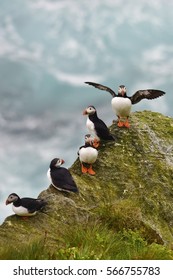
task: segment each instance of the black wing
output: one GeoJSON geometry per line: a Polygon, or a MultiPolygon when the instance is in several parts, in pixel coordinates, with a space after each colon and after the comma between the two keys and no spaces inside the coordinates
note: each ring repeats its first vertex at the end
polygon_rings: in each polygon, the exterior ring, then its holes
{"type": "Polygon", "coordinates": [[[139,102],[143,99],[154,99],[159,97],[165,94],[165,92],[160,90],[151,89],[148,89],[144,90],[139,90],[136,92],[130,97],[132,104],[135,104],[139,102]]]}
{"type": "Polygon", "coordinates": [[[74,180],[73,179],[72,175],[70,174],[69,170],[63,167],[59,168],[55,169],[57,170],[52,170],[51,173],[52,184],[56,187],[61,189],[65,191],[79,192],[76,184],[74,180]]]}
{"type": "Polygon", "coordinates": [[[78,157],[81,149],[86,147],[87,146],[83,145],[79,147],[79,148],[77,153],[78,157]]]}
{"type": "Polygon", "coordinates": [[[21,206],[25,207],[26,208],[27,208],[29,213],[32,213],[39,210],[43,208],[47,203],[46,201],[42,199],[26,198],[22,198],[21,201],[21,206]]]}
{"type": "Polygon", "coordinates": [[[110,133],[108,128],[104,122],[100,119],[98,119],[98,120],[95,124],[95,129],[97,132],[98,137],[102,139],[103,140],[115,140],[113,136],[110,133]]]}
{"type": "Polygon", "coordinates": [[[99,89],[102,90],[108,91],[112,96],[113,97],[117,96],[116,95],[116,94],[112,89],[108,87],[97,83],[91,82],[85,82],[86,84],[94,86],[94,87],[99,89]]]}

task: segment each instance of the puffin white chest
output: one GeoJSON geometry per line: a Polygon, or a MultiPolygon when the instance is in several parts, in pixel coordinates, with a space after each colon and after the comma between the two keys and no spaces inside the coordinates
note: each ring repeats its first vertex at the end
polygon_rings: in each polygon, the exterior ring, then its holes
{"type": "Polygon", "coordinates": [[[89,147],[84,147],[86,148],[81,148],[79,152],[79,157],[80,161],[86,163],[91,164],[95,162],[97,158],[98,154],[98,152],[95,148],[89,147]]]}
{"type": "Polygon", "coordinates": [[[118,97],[114,97],[111,102],[112,106],[112,108],[115,114],[120,117],[128,117],[130,113],[132,104],[130,99],[128,98],[120,97],[116,96],[118,97]]]}
{"type": "Polygon", "coordinates": [[[86,125],[90,133],[96,135],[95,127],[93,122],[88,118],[90,117],[87,117],[86,125]]]}
{"type": "Polygon", "coordinates": [[[47,177],[50,182],[51,182],[51,178],[50,169],[50,167],[47,172],[47,177]]]}
{"type": "Polygon", "coordinates": [[[34,213],[29,213],[27,209],[22,206],[16,207],[13,205],[12,204],[12,209],[16,215],[21,216],[32,216],[36,214],[36,210],[34,213]]]}

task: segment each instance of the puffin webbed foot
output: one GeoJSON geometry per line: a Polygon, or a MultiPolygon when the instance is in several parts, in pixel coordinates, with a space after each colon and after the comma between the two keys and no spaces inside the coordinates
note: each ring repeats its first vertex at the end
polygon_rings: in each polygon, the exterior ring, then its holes
{"type": "Polygon", "coordinates": [[[90,165],[90,167],[88,169],[88,173],[91,175],[95,175],[97,173],[92,169],[92,165],[90,165]]]}
{"type": "Polygon", "coordinates": [[[124,124],[125,127],[128,128],[130,127],[130,125],[127,119],[126,122],[124,124]]]}
{"type": "Polygon", "coordinates": [[[27,216],[21,216],[21,219],[25,221],[29,219],[29,217],[27,216]]]}
{"type": "Polygon", "coordinates": [[[124,122],[120,121],[118,121],[118,125],[117,123],[118,127],[123,127],[124,126],[124,122]]]}
{"type": "Polygon", "coordinates": [[[118,127],[124,127],[129,128],[130,126],[128,119],[128,117],[126,117],[126,121],[124,122],[125,121],[121,121],[121,117],[119,115],[118,117],[118,124],[117,122],[118,127]]]}
{"type": "Polygon", "coordinates": [[[84,174],[88,172],[87,166],[86,168],[82,163],[81,168],[82,173],[84,173],[84,174]]]}

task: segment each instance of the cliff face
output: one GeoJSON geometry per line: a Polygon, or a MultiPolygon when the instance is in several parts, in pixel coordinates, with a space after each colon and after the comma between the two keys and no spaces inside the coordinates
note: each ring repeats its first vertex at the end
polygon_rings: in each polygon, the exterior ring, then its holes
{"type": "Polygon", "coordinates": [[[80,190],[80,194],[65,194],[55,190],[51,185],[38,196],[46,199],[48,204],[44,211],[39,213],[25,221],[14,215],[8,217],[0,227],[0,241],[1,247],[13,240],[13,245],[27,243],[39,237],[46,237],[48,246],[56,247],[58,242],[62,242],[64,232],[68,231],[69,228],[77,224],[83,225],[87,224],[90,219],[96,219],[103,224],[107,223],[113,231],[117,232],[126,229],[138,230],[145,239],[150,243],[154,242],[172,247],[173,241],[173,119],[157,113],[143,111],[145,112],[137,112],[132,114],[130,120],[131,125],[130,129],[123,128],[119,128],[114,124],[110,127],[111,133],[118,138],[115,142],[102,143],[99,152],[98,161],[93,165],[97,176],[91,176],[87,174],[81,174],[80,165],[78,158],[70,169],[71,172],[80,190]]]}

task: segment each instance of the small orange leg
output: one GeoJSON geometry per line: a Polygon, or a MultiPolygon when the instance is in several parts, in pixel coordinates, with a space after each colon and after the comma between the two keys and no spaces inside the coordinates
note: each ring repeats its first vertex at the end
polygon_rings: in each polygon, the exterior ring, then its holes
{"type": "Polygon", "coordinates": [[[120,117],[118,115],[118,125],[117,123],[118,127],[123,127],[124,126],[124,122],[120,121],[120,117]]]}
{"type": "Polygon", "coordinates": [[[88,169],[82,164],[81,165],[81,169],[82,173],[87,173],[88,169]]]}
{"type": "Polygon", "coordinates": [[[124,124],[125,127],[127,128],[131,127],[130,126],[128,119],[128,117],[126,121],[124,124]]]}
{"type": "Polygon", "coordinates": [[[22,220],[28,220],[29,217],[27,216],[22,216],[22,218],[21,216],[22,220]]]}
{"type": "Polygon", "coordinates": [[[118,127],[123,127],[124,126],[124,122],[119,121],[118,123],[118,127]]]}
{"type": "Polygon", "coordinates": [[[92,165],[91,164],[88,170],[88,173],[91,175],[95,175],[97,173],[92,169],[92,165]]]}

